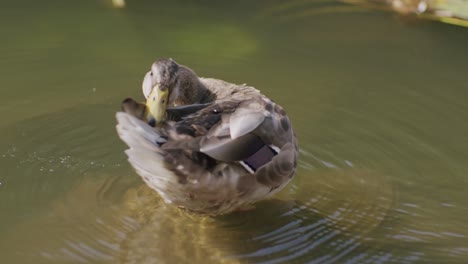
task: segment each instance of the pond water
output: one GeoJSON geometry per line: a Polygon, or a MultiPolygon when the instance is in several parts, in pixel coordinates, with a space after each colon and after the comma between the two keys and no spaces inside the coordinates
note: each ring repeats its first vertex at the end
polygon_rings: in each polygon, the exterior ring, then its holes
{"type": "Polygon", "coordinates": [[[468,62],[467,57],[468,29],[434,22],[412,20],[389,13],[331,1],[233,1],[227,4],[216,1],[173,1],[169,3],[154,1],[128,1],[125,8],[118,9],[105,1],[20,0],[0,4],[0,68],[2,75],[0,82],[0,169],[0,263],[422,263],[465,263],[468,258],[468,62]],[[142,98],[140,82],[154,59],[168,56],[194,69],[200,75],[255,86],[285,108],[293,122],[301,147],[299,169],[293,181],[273,199],[259,203],[254,210],[217,217],[200,216],[167,205],[143,183],[127,162],[123,151],[126,147],[116,135],[114,115],[124,97],[142,98]]]}

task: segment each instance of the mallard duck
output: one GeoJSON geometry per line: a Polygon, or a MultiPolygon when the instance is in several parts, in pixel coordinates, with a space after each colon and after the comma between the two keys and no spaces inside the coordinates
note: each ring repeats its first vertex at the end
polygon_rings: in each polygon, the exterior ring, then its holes
{"type": "Polygon", "coordinates": [[[293,177],[297,168],[298,146],[294,130],[284,109],[251,86],[234,84],[211,78],[199,78],[193,70],[170,59],[158,59],[144,78],[142,89],[148,103],[139,103],[132,99],[125,99],[122,104],[123,111],[116,114],[118,135],[130,147],[126,152],[130,163],[150,188],[154,189],[167,202],[192,211],[212,215],[223,214],[249,207],[255,202],[269,197],[282,189],[293,177]]]}

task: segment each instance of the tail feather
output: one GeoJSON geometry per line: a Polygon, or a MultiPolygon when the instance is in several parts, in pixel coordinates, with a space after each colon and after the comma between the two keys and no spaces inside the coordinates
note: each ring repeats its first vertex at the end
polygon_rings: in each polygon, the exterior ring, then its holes
{"type": "Polygon", "coordinates": [[[129,147],[125,152],[131,165],[134,167],[137,172],[149,186],[154,189],[168,202],[170,202],[164,193],[170,185],[177,184],[176,178],[171,171],[167,169],[164,163],[163,151],[159,148],[159,144],[165,141],[164,137],[156,130],[144,122],[124,112],[119,112],[116,114],[117,124],[116,128],[120,137],[129,147]]]}

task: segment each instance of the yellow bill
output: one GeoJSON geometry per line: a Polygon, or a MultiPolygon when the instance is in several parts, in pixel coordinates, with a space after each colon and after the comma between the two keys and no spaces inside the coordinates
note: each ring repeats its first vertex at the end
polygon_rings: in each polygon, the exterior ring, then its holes
{"type": "Polygon", "coordinates": [[[156,124],[162,121],[165,117],[168,98],[169,93],[167,88],[163,92],[160,88],[159,85],[157,85],[153,87],[153,88],[147,99],[146,105],[147,107],[147,115],[146,117],[149,122],[152,122],[152,120],[156,121],[156,124]]]}

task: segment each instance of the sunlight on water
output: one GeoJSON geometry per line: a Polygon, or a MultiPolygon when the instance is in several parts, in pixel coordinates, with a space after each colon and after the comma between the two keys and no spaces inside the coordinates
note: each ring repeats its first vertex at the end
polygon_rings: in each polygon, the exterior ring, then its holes
{"type": "Polygon", "coordinates": [[[466,29],[432,22],[407,23],[387,13],[332,1],[244,1],[233,3],[207,2],[195,4],[191,2],[159,3],[152,1],[87,1],[64,5],[59,1],[49,0],[41,4],[25,0],[26,6],[13,2],[0,9],[0,28],[10,37],[0,45],[0,68],[4,71],[0,94],[5,99],[0,107],[0,165],[3,171],[0,177],[0,251],[2,263],[365,263],[463,263],[468,257],[468,221],[467,191],[468,125],[466,61],[463,56],[468,40],[466,29]],[[200,216],[166,204],[140,180],[126,160],[125,147],[116,134],[114,115],[125,97],[143,98],[140,87],[143,76],[155,58],[170,57],[191,67],[200,75],[256,86],[286,109],[293,122],[301,148],[297,174],[293,181],[273,199],[256,204],[255,209],[217,217],[200,216]],[[123,8],[115,8],[111,3],[124,4],[123,8]]]}

